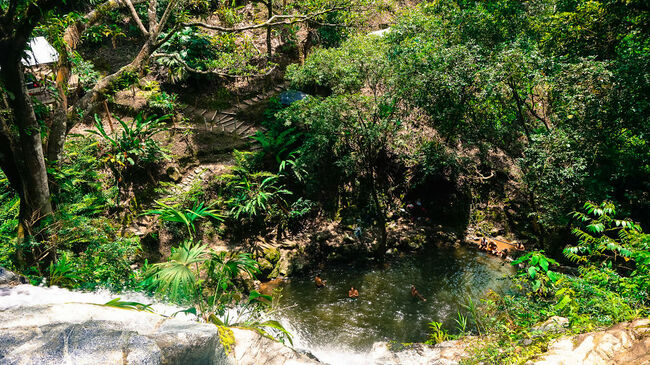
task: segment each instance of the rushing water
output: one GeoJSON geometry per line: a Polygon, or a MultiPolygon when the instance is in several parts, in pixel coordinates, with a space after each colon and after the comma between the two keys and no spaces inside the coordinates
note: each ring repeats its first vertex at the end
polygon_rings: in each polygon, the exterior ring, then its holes
{"type": "Polygon", "coordinates": [[[294,278],[282,285],[280,317],[294,335],[295,346],[310,351],[323,361],[336,363],[343,358],[350,362],[355,357],[362,360],[365,353],[378,341],[421,342],[425,341],[429,332],[428,323],[432,321],[442,322],[445,328],[453,332],[458,311],[467,303],[468,296],[477,302],[490,290],[501,290],[509,283],[505,278],[513,272],[509,264],[495,257],[467,248],[437,247],[433,246],[414,254],[405,255],[389,260],[382,266],[329,266],[318,273],[328,282],[325,288],[316,288],[313,278],[317,273],[300,278],[294,278]],[[412,297],[409,289],[412,283],[425,298],[426,302],[412,297]],[[348,291],[352,285],[360,292],[358,300],[348,299],[348,291]]]}

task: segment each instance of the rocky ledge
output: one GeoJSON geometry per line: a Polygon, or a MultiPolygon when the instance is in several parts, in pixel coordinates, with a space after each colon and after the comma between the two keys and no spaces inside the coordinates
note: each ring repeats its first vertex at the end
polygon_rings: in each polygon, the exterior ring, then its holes
{"type": "Polygon", "coordinates": [[[620,323],[606,330],[591,332],[573,336],[563,337],[551,343],[546,353],[542,354],[538,360],[528,362],[527,365],[571,365],[638,364],[650,364],[650,319],[641,319],[631,322],[620,323]]]}
{"type": "Polygon", "coordinates": [[[391,348],[391,344],[384,342],[375,343],[369,355],[369,363],[376,365],[393,365],[397,364],[420,365],[457,365],[461,359],[468,357],[469,355],[467,350],[474,338],[470,336],[460,340],[446,341],[433,346],[419,343],[410,344],[399,350],[391,348]]]}
{"type": "MultiPolygon", "coordinates": [[[[0,364],[152,364],[269,364],[273,365],[306,364],[317,364],[318,362],[254,331],[234,328],[230,330],[186,319],[172,318],[148,312],[110,307],[99,304],[71,302],[65,303],[61,302],[51,303],[43,295],[49,290],[58,297],[63,289],[34,287],[27,285],[0,287],[0,364]],[[26,304],[24,299],[30,297],[30,292],[37,292],[32,303],[26,304]]],[[[75,298],[76,292],[70,292],[70,297],[75,298]]]]}

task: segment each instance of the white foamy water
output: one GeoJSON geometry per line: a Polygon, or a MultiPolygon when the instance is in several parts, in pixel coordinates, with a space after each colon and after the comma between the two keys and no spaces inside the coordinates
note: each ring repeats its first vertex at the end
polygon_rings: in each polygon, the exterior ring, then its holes
{"type": "Polygon", "coordinates": [[[300,351],[308,352],[315,356],[321,362],[332,365],[349,364],[362,364],[371,365],[375,363],[370,351],[360,352],[352,348],[345,347],[340,344],[331,342],[324,338],[321,343],[313,343],[306,338],[310,337],[303,334],[301,330],[292,326],[285,318],[279,321],[292,335],[293,348],[300,351]]]}
{"type": "MultiPolygon", "coordinates": [[[[49,287],[42,287],[25,284],[12,287],[0,287],[0,310],[4,310],[24,306],[70,303],[79,303],[104,304],[119,297],[121,301],[131,301],[151,305],[151,309],[158,314],[169,316],[182,310],[188,309],[179,306],[163,302],[140,292],[130,292],[114,293],[106,289],[102,289],[91,292],[73,291],[55,286],[49,287]]],[[[197,317],[191,314],[177,313],[176,318],[195,320],[197,317]]]]}

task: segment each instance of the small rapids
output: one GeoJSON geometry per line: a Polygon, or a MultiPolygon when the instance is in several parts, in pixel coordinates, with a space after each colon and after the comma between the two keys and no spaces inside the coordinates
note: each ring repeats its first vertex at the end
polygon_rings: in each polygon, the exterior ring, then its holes
{"type": "MultiPolygon", "coordinates": [[[[0,311],[12,308],[31,305],[40,305],[66,303],[80,303],[103,304],[119,297],[121,301],[131,301],[151,305],[152,312],[163,315],[169,316],[187,308],[185,308],[156,300],[145,294],[140,292],[125,292],[117,294],[105,289],[101,289],[93,292],[72,291],[67,289],[56,287],[46,287],[27,285],[21,285],[14,287],[0,287],[0,311]]],[[[179,313],[175,317],[194,320],[195,316],[191,314],[179,313]]]]}

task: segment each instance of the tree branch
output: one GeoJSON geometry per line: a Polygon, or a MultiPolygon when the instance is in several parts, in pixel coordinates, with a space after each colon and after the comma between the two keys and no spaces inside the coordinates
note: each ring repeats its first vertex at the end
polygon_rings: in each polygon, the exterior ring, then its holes
{"type": "Polygon", "coordinates": [[[251,75],[236,75],[214,70],[202,70],[194,68],[188,65],[178,54],[160,53],[155,53],[151,56],[154,58],[168,57],[173,59],[180,63],[187,71],[194,73],[205,75],[212,75],[231,78],[261,77],[266,76],[272,73],[276,69],[276,65],[263,74],[251,75]]]}
{"type": "Polygon", "coordinates": [[[172,12],[177,3],[178,2],[174,0],[170,0],[168,4],[156,29],[154,31],[152,28],[152,32],[156,33],[160,33],[160,31],[164,28],[166,23],[172,12]]]}
{"type": "Polygon", "coordinates": [[[212,25],[202,22],[192,22],[182,23],[183,26],[194,26],[212,30],[230,33],[233,32],[238,32],[282,25],[290,25],[295,23],[308,21],[318,16],[326,14],[334,11],[344,9],[339,7],[340,8],[333,8],[305,15],[298,14],[290,15],[274,15],[264,22],[258,24],[241,27],[235,27],[231,28],[212,25]]]}
{"type": "Polygon", "coordinates": [[[145,27],[135,9],[133,4],[131,0],[121,0],[128,8],[130,12],[132,17],[143,34],[145,36],[149,36],[149,32],[145,27]]]}

